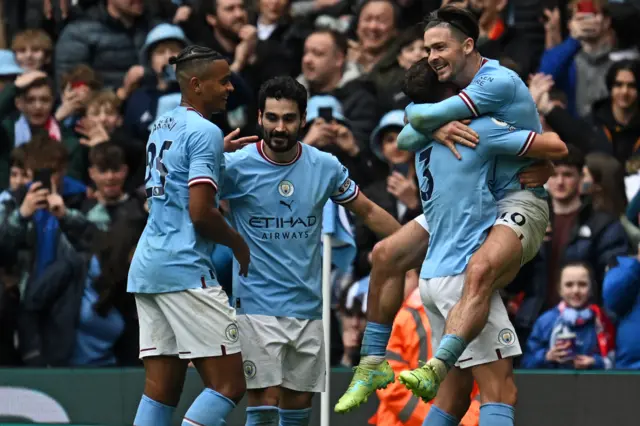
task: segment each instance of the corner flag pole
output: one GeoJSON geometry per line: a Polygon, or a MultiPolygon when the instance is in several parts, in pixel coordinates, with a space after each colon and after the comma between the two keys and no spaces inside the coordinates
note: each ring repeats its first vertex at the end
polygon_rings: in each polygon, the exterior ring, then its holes
{"type": "Polygon", "coordinates": [[[322,283],[323,307],[322,313],[324,333],[326,372],[326,391],[321,393],[321,426],[330,426],[330,420],[330,375],[331,333],[331,298],[332,294],[331,289],[332,245],[332,241],[331,234],[322,234],[323,248],[322,283]]]}

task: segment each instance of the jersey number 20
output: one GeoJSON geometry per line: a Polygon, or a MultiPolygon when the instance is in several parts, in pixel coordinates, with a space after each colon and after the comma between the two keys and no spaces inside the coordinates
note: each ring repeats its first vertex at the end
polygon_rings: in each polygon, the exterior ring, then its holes
{"type": "Polygon", "coordinates": [[[421,152],[419,156],[419,160],[423,165],[424,170],[423,173],[423,178],[426,180],[425,185],[425,191],[421,190],[421,199],[426,202],[431,198],[434,186],[433,177],[429,169],[430,158],[432,147],[429,148],[421,152]]]}
{"type": "MultiPolygon", "coordinates": [[[[152,169],[155,168],[159,175],[160,183],[161,192],[164,192],[165,180],[168,171],[162,161],[163,159],[164,152],[170,148],[173,142],[168,140],[163,142],[163,143],[158,153],[155,142],[150,142],[148,148],[146,155],[147,157],[147,162],[148,174],[145,180],[145,184],[152,179],[152,169]]],[[[153,191],[153,195],[163,195],[161,194],[156,194],[158,191],[154,185],[153,191]]]]}

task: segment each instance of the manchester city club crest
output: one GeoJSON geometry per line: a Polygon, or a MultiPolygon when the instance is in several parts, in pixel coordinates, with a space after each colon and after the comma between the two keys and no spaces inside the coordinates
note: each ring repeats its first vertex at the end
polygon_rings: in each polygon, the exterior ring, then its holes
{"type": "Polygon", "coordinates": [[[293,185],[290,181],[284,180],[279,183],[278,188],[279,194],[284,197],[290,197],[294,192],[294,187],[293,185]]]}
{"type": "Polygon", "coordinates": [[[238,333],[238,328],[236,324],[231,324],[225,329],[225,334],[228,340],[235,342],[237,341],[239,336],[238,333]]]}
{"type": "Polygon", "coordinates": [[[499,343],[500,343],[506,346],[509,346],[515,343],[515,336],[513,332],[509,329],[504,329],[499,332],[498,339],[499,343]]]}
{"type": "Polygon", "coordinates": [[[247,379],[250,379],[256,376],[256,366],[254,362],[250,361],[244,361],[243,366],[244,374],[247,379]]]}

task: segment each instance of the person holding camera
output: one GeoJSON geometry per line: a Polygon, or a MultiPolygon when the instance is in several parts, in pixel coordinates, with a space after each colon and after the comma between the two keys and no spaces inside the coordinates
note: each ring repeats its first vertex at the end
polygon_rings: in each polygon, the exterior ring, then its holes
{"type": "Polygon", "coordinates": [[[380,164],[375,164],[372,158],[364,151],[360,147],[354,135],[350,122],[344,115],[342,106],[338,99],[329,95],[315,95],[308,100],[305,135],[302,142],[334,155],[349,171],[350,176],[357,182],[369,182],[376,173],[376,168],[380,164]]]}
{"type": "Polygon", "coordinates": [[[86,197],[86,185],[65,175],[68,158],[67,150],[64,145],[43,134],[37,133],[26,146],[26,152],[24,164],[30,183],[15,190],[0,204],[0,251],[17,254],[21,266],[19,287],[21,294],[30,280],[38,277],[52,264],[67,253],[81,247],[81,234],[77,225],[86,221],[79,208],[86,197]]]}

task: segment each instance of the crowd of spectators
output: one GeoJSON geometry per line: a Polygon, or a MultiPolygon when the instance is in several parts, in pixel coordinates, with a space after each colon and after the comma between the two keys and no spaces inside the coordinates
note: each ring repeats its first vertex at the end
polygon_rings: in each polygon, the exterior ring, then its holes
{"type": "MultiPolygon", "coordinates": [[[[127,266],[148,214],[144,194],[146,141],[155,118],[178,105],[181,97],[169,59],[191,42],[214,48],[229,59],[234,87],[226,112],[210,117],[227,134],[258,135],[256,97],[260,84],[275,75],[294,75],[309,91],[308,119],[300,140],[337,156],[366,195],[405,224],[421,212],[413,154],[398,150],[396,142],[408,100],[402,91],[403,72],[425,55],[420,22],[427,13],[446,3],[469,8],[480,21],[479,52],[515,70],[528,85],[545,130],[557,132],[570,147],[569,155],[556,163],[555,175],[547,183],[552,213],[547,235],[538,256],[525,266],[503,295],[523,346],[522,368],[602,369],[640,369],[640,225],[640,110],[637,87],[640,76],[640,34],[634,27],[640,8],[634,1],[438,0],[157,0],[0,0],[0,147],[0,366],[93,366],[138,365],[136,307],[126,290],[127,266]]],[[[353,262],[334,284],[332,365],[352,366],[357,362],[366,309],[366,290],[376,236],[355,220],[352,224],[357,252],[353,262]]],[[[225,288],[230,291],[230,254],[220,247],[212,254],[225,288]]],[[[417,283],[416,273],[407,275],[406,294],[410,298],[417,283]]],[[[398,327],[414,327],[406,314],[398,327]]]]}

